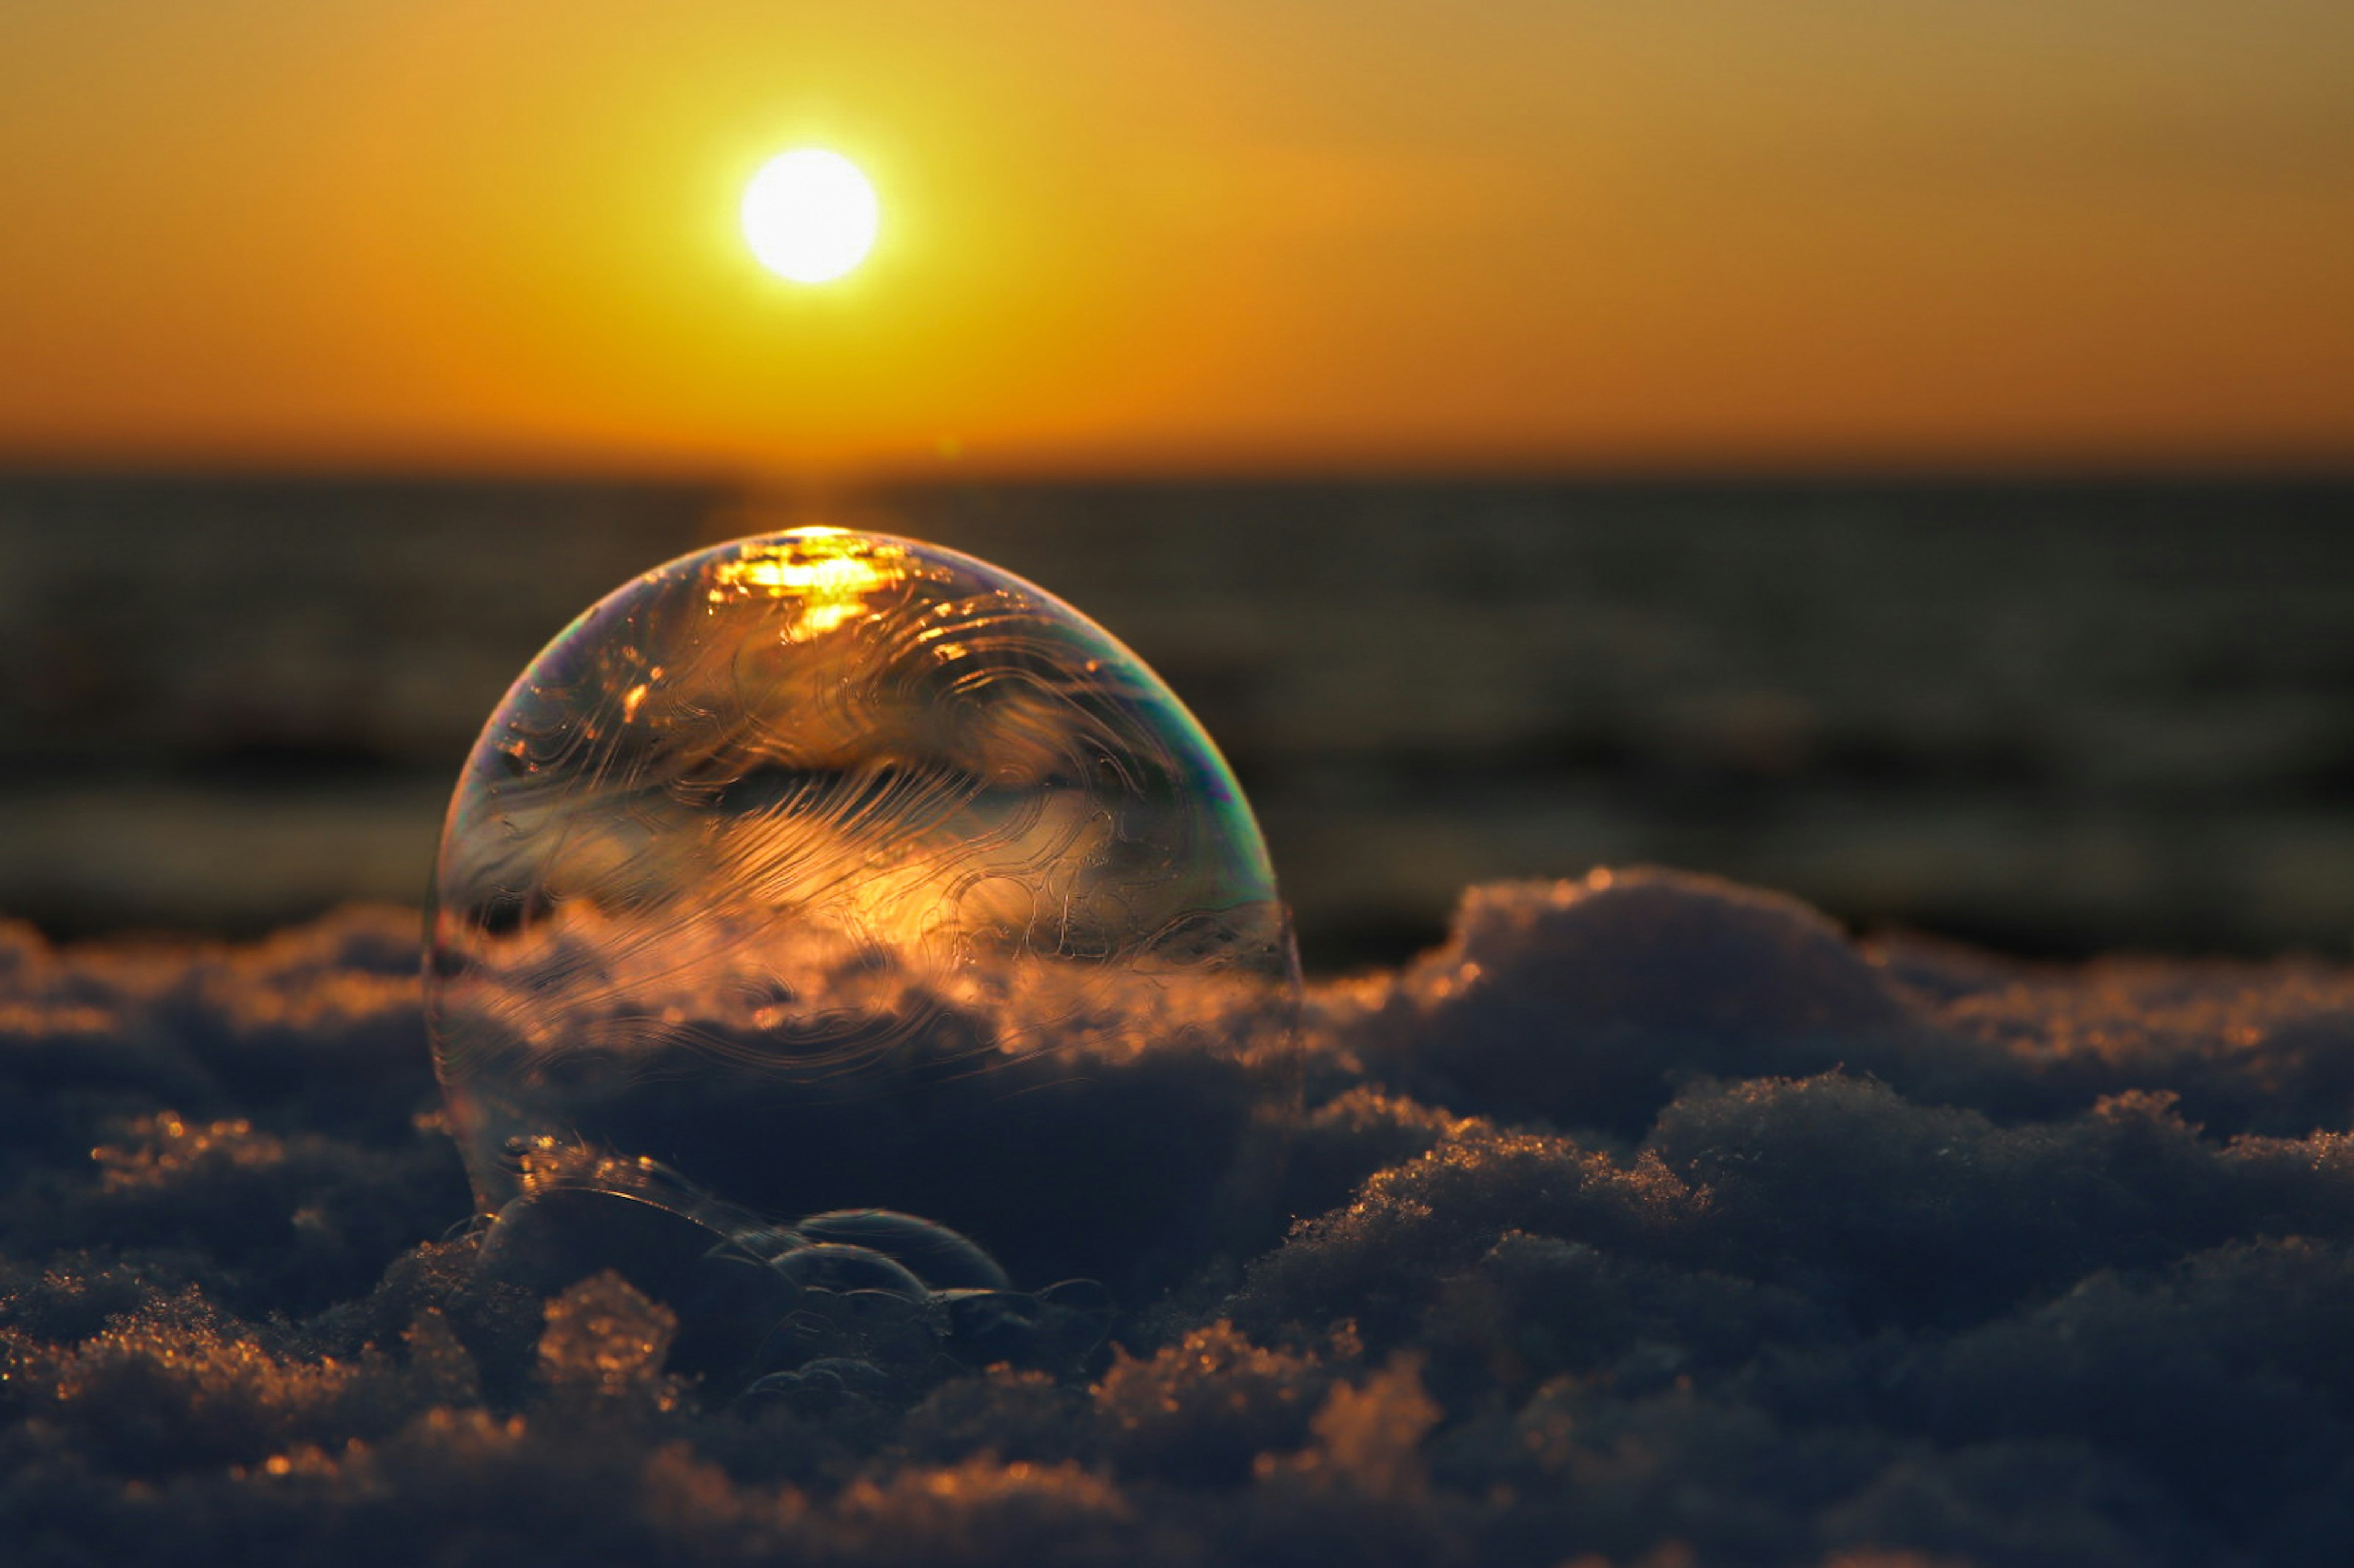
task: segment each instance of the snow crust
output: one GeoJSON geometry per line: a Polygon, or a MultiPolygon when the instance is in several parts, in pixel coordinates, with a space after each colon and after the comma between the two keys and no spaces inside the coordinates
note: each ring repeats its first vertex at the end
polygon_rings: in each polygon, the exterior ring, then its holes
{"type": "MultiPolygon", "coordinates": [[[[2026,964],[1913,938],[1861,943],[1784,895],[1662,871],[1469,889],[1447,943],[1402,968],[1315,987],[1304,1031],[1306,1099],[1260,1233],[1194,1239],[1123,1279],[1106,1336],[1022,1342],[994,1361],[956,1340],[854,1322],[763,1396],[737,1398],[673,1363],[694,1308],[610,1271],[537,1292],[477,1271],[468,1186],[444,1127],[419,1015],[415,913],[357,907],[248,947],[154,942],[53,948],[25,927],[0,927],[0,1533],[13,1563],[2339,1563],[2354,1552],[2354,973],[2323,962],[2026,964]]],[[[1124,1129],[1093,1126],[1069,1147],[1108,1147],[1124,1129]]]]}

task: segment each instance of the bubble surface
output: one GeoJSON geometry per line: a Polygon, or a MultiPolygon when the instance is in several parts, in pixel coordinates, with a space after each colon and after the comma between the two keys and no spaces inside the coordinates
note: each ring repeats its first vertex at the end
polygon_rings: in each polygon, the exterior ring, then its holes
{"type": "Polygon", "coordinates": [[[426,983],[428,1020],[455,1131],[484,1213],[550,1186],[598,1187],[597,1171],[655,1163],[716,1202],[781,1222],[826,1215],[831,1245],[874,1245],[896,1222],[841,1217],[868,1211],[919,1216],[972,1238],[1022,1282],[1124,1273],[1266,1184],[1296,1086],[1288,1051],[1298,968],[1265,845],[1226,763],[1168,687],[1108,633],[1041,589],[966,556],[882,535],[812,528],[731,542],[650,570],[587,610],[524,672],[485,726],[455,790],[437,864],[426,983]]]}

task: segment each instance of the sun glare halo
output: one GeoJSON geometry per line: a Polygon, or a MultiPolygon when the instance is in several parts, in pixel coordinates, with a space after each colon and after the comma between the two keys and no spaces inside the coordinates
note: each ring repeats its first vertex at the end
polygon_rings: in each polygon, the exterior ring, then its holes
{"type": "Polygon", "coordinates": [[[755,257],[768,270],[792,281],[808,284],[829,282],[853,270],[869,253],[877,232],[879,213],[875,189],[856,165],[842,154],[818,147],[784,152],[763,165],[746,188],[738,214],[743,233],[755,257]]]}

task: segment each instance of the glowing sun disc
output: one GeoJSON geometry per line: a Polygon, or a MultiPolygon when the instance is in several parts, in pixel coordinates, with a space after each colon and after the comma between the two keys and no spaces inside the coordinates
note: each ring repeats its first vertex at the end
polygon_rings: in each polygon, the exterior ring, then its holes
{"type": "Polygon", "coordinates": [[[840,154],[811,147],[784,153],[767,163],[751,180],[743,196],[738,217],[747,241],[760,264],[780,276],[801,283],[823,283],[846,274],[864,259],[875,239],[879,209],[874,188],[858,168],[840,154]]]}

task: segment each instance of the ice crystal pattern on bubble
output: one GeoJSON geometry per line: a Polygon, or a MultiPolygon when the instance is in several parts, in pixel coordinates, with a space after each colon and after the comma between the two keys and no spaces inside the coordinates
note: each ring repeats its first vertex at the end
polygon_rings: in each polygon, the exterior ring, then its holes
{"type": "Polygon", "coordinates": [[[589,609],[522,673],[476,743],[451,803],[437,869],[427,990],[437,1061],[477,1197],[491,1213],[545,1181],[651,1160],[732,1206],[785,1218],[838,1209],[902,1209],[971,1232],[1018,1269],[1105,1273],[1249,1174],[1297,992],[1296,961],[1263,842],[1224,759],[1165,684],[1110,635],[1042,590],[976,560],[911,540],[814,528],[727,543],[646,573],[589,609]]]}

